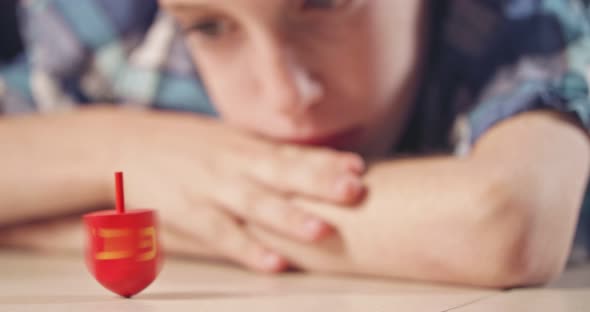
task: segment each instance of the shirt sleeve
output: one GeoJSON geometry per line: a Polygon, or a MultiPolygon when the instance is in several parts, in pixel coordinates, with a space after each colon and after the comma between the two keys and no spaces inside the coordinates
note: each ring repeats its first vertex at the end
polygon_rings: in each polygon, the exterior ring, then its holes
{"type": "Polygon", "coordinates": [[[503,22],[492,42],[493,57],[482,63],[482,67],[493,68],[486,83],[482,85],[474,105],[458,118],[456,124],[459,139],[457,147],[470,147],[489,129],[499,122],[523,112],[542,109],[552,110],[573,116],[585,129],[590,130],[590,102],[588,85],[590,70],[590,28],[589,9],[583,1],[544,0],[546,1],[528,1],[537,5],[524,6],[522,1],[507,1],[503,9],[503,22]]]}
{"type": "Polygon", "coordinates": [[[5,115],[25,113],[35,112],[36,108],[32,99],[29,80],[30,76],[30,67],[27,60],[23,57],[20,57],[16,60],[0,68],[0,116],[5,115]]]}
{"type": "Polygon", "coordinates": [[[97,63],[108,63],[101,68],[113,68],[118,60],[126,59],[128,48],[139,42],[151,24],[157,11],[157,4],[155,0],[79,0],[75,1],[61,0],[30,0],[21,2],[21,29],[27,52],[14,63],[0,68],[0,108],[3,113],[32,112],[30,111],[49,112],[69,109],[76,105],[95,102],[106,102],[114,100],[110,78],[109,73],[96,71],[97,63]],[[91,92],[93,87],[98,92],[91,92]]]}

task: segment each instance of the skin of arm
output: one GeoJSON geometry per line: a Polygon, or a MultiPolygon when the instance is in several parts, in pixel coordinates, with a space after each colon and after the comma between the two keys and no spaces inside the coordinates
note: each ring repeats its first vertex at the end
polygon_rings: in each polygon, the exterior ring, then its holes
{"type": "Polygon", "coordinates": [[[89,109],[79,113],[67,113],[48,116],[24,116],[0,118],[0,141],[2,145],[2,154],[0,164],[0,206],[0,227],[83,211],[80,207],[93,208],[109,205],[111,199],[110,192],[110,181],[104,178],[113,156],[117,151],[116,147],[120,138],[114,127],[104,126],[124,122],[124,118],[111,113],[108,108],[89,109]],[[96,148],[104,145],[111,148],[96,148]]]}
{"type": "Polygon", "coordinates": [[[586,132],[567,119],[554,113],[532,112],[517,116],[496,126],[480,139],[469,156],[462,158],[445,156],[384,161],[373,166],[366,176],[369,192],[367,199],[358,210],[345,210],[314,201],[295,199],[300,206],[330,221],[338,229],[340,236],[319,246],[305,246],[272,234],[257,227],[249,228],[257,238],[287,255],[298,267],[312,271],[383,276],[487,287],[502,288],[546,283],[560,274],[567,260],[587,180],[590,161],[590,147],[586,132]]]}
{"type": "MultiPolygon", "coordinates": [[[[44,116],[36,115],[0,118],[0,141],[5,152],[0,156],[0,169],[3,173],[0,177],[0,247],[20,248],[57,253],[81,253],[85,238],[81,217],[84,212],[98,208],[109,209],[113,203],[112,171],[116,170],[121,147],[129,141],[128,132],[117,130],[133,124],[133,120],[145,117],[143,113],[112,108],[98,105],[94,107],[74,112],[44,116]]],[[[210,248],[165,226],[161,236],[167,252],[178,255],[211,258],[221,258],[210,248]]]]}

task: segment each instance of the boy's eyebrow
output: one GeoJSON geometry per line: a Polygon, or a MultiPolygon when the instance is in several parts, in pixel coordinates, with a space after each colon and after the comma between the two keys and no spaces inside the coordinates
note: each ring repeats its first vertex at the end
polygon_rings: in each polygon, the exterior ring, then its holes
{"type": "Polygon", "coordinates": [[[208,8],[207,4],[200,2],[202,1],[186,0],[161,0],[160,2],[163,7],[171,11],[178,12],[182,12],[198,10],[208,8]]]}

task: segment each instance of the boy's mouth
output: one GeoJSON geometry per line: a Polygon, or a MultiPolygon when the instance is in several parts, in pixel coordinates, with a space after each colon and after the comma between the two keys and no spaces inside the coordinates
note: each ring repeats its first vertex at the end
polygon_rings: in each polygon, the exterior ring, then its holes
{"type": "Polygon", "coordinates": [[[303,145],[318,146],[344,150],[352,145],[357,142],[359,137],[362,132],[362,128],[358,126],[338,131],[330,134],[318,136],[310,136],[310,137],[287,140],[287,142],[295,144],[303,145]]]}

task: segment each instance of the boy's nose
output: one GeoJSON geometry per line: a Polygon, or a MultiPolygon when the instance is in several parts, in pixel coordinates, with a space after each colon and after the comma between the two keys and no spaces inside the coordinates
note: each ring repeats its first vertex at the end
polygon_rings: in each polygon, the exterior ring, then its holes
{"type": "Polygon", "coordinates": [[[294,52],[290,49],[276,40],[268,44],[267,42],[265,51],[258,56],[261,68],[259,79],[262,94],[265,102],[283,114],[294,117],[304,113],[320,102],[324,94],[324,89],[320,81],[309,72],[305,65],[299,62],[294,52]]]}

